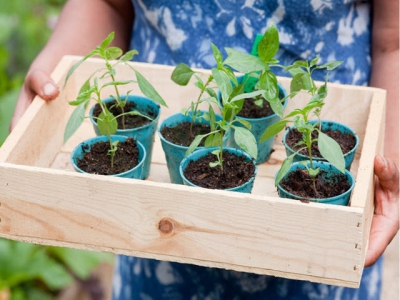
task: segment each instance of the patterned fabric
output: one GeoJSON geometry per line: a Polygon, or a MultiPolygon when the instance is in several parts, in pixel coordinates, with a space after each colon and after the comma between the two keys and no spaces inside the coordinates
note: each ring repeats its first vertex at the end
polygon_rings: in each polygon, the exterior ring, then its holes
{"type": "MultiPolygon", "coordinates": [[[[281,47],[277,56],[282,64],[288,64],[298,59],[313,59],[318,52],[321,56],[321,63],[333,60],[343,60],[344,64],[330,74],[330,81],[358,85],[367,85],[370,71],[370,4],[352,0],[145,0],[133,0],[135,11],[135,20],[131,48],[137,49],[139,53],[134,60],[155,63],[173,65],[183,61],[193,67],[210,68],[214,66],[210,45],[211,41],[220,48],[231,47],[244,52],[250,52],[256,33],[262,33],[273,21],[279,30],[281,47]]],[[[359,289],[354,289],[233,271],[123,256],[118,256],[116,262],[113,289],[113,300],[147,299],[169,299],[173,300],[228,299],[290,299],[294,300],[307,299],[358,300],[379,299],[381,288],[382,258],[373,267],[365,269],[359,289]]],[[[277,70],[278,75],[285,76],[289,75],[277,70]]],[[[323,74],[316,76],[317,80],[323,80],[323,74]]]]}
{"type": "MultiPolygon", "coordinates": [[[[261,33],[273,22],[279,30],[281,48],[277,56],[282,64],[289,64],[298,59],[313,59],[318,52],[321,56],[321,63],[333,60],[343,60],[344,64],[335,72],[331,73],[330,81],[359,85],[366,85],[369,80],[370,58],[370,5],[356,0],[199,0],[195,1],[181,0],[133,0],[136,14],[131,48],[139,50],[139,54],[134,60],[172,65],[183,62],[193,67],[210,68],[215,66],[210,47],[211,41],[219,48],[230,47],[249,53],[256,34],[261,33]]],[[[279,75],[290,76],[287,74],[277,70],[279,75]]],[[[324,75],[320,74],[316,79],[323,80],[324,75]]]]}

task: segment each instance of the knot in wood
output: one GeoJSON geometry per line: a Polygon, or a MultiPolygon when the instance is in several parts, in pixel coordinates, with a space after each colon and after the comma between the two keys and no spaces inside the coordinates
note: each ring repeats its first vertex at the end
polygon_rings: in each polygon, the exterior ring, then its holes
{"type": "Polygon", "coordinates": [[[174,224],[172,220],[167,218],[163,218],[165,219],[161,219],[159,223],[159,231],[163,234],[171,234],[173,232],[174,228],[174,224]]]}

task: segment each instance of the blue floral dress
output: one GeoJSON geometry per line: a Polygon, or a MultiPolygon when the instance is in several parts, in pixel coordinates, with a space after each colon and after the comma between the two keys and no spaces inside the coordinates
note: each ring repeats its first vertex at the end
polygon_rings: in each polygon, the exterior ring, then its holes
{"type": "MultiPolygon", "coordinates": [[[[345,61],[339,68],[330,74],[330,81],[356,85],[368,85],[370,70],[370,3],[353,0],[147,0],[134,0],[135,18],[131,48],[139,50],[139,55],[134,57],[136,61],[173,65],[183,62],[193,67],[210,68],[214,66],[210,45],[211,41],[221,49],[231,47],[241,51],[250,52],[256,34],[262,33],[272,22],[278,27],[280,39],[280,48],[277,57],[282,64],[289,64],[298,59],[311,59],[320,53],[322,63],[333,60],[345,61]]],[[[198,300],[203,299],[318,299],[358,300],[379,299],[381,290],[382,258],[373,266],[364,270],[360,288],[355,289],[234,271],[132,257],[118,256],[116,261],[113,288],[113,300],[144,299],[198,300]]],[[[323,80],[323,74],[317,74],[316,79],[323,80]]],[[[281,71],[277,70],[278,75],[289,76],[281,71]]]]}

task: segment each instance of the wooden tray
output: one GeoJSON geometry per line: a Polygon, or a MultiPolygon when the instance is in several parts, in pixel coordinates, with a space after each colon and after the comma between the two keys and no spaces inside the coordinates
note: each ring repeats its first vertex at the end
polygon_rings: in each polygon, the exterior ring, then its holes
{"type": "MultiPolygon", "coordinates": [[[[72,109],[67,102],[75,97],[81,84],[102,63],[97,59],[91,59],[80,66],[56,100],[48,103],[37,97],[27,111],[25,115],[0,149],[0,237],[41,244],[108,252],[236,270],[358,288],[363,268],[373,210],[373,159],[376,153],[382,153],[386,92],[380,89],[331,84],[322,117],[344,123],[352,127],[360,136],[360,144],[351,171],[356,178],[356,185],[348,207],[302,202],[278,198],[273,182],[273,177],[285,155],[279,135],[270,161],[260,165],[252,195],[190,187],[170,183],[164,155],[157,135],[149,179],[145,181],[81,174],[73,171],[69,161],[69,153],[81,140],[95,135],[89,122],[85,122],[73,137],[64,146],[63,132],[72,109]]],[[[192,83],[185,87],[178,86],[169,79],[173,67],[140,63],[132,63],[156,88],[167,101],[169,108],[162,108],[161,120],[167,115],[178,112],[182,106],[186,106],[198,92],[192,83]]],[[[62,89],[67,70],[81,57],[65,56],[52,74],[62,89]]],[[[117,72],[118,78],[129,78],[131,71],[122,65],[117,72]]],[[[303,102],[308,98],[301,96],[289,102],[287,110],[303,102]]],[[[285,88],[289,86],[289,78],[278,78],[285,88]]]]}

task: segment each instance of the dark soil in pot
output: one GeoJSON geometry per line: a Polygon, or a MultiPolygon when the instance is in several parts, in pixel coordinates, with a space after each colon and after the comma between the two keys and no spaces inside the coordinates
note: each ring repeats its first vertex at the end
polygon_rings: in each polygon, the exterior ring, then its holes
{"type": "Polygon", "coordinates": [[[108,142],[100,142],[93,144],[90,151],[86,153],[82,158],[77,160],[77,166],[82,170],[88,173],[103,175],[111,175],[125,172],[135,167],[139,161],[139,151],[135,139],[129,138],[124,142],[119,142],[117,146],[118,148],[115,155],[113,168],[111,170],[111,156],[106,154],[110,148],[108,142]]]}
{"type": "MultiPolygon", "coordinates": [[[[201,135],[206,134],[210,132],[210,126],[207,124],[193,124],[191,133],[191,122],[185,122],[181,123],[174,127],[168,127],[166,126],[161,129],[161,133],[164,138],[170,142],[177,145],[184,146],[188,147],[192,142],[197,135],[201,135]]],[[[204,146],[204,138],[199,146],[204,146]]]]}
{"type": "Polygon", "coordinates": [[[337,196],[347,191],[351,187],[347,179],[347,176],[343,174],[335,174],[329,183],[323,179],[323,175],[326,171],[321,170],[317,176],[315,180],[316,186],[316,190],[314,190],[312,180],[307,171],[303,170],[298,170],[289,173],[288,176],[279,183],[280,186],[289,192],[298,196],[306,198],[328,198],[337,196]]]}
{"type": "MultiPolygon", "coordinates": [[[[125,115],[124,119],[125,127],[122,123],[123,118],[121,117],[117,118],[118,125],[118,129],[128,129],[140,127],[148,124],[152,122],[152,120],[157,117],[151,110],[144,112],[140,111],[141,114],[146,115],[151,118],[151,120],[147,118],[141,116],[133,115],[125,115]]],[[[119,116],[122,112],[121,108],[117,106],[117,102],[114,100],[107,103],[107,107],[111,113],[115,116],[119,116]]],[[[126,112],[132,111],[136,109],[136,104],[133,102],[127,102],[123,110],[126,112]]],[[[98,117],[102,111],[100,107],[97,103],[94,108],[93,113],[94,117],[98,117]]]]}
{"type": "Polygon", "coordinates": [[[246,118],[261,118],[269,116],[273,114],[275,114],[274,113],[269,104],[267,101],[263,101],[261,107],[255,104],[255,102],[254,98],[245,98],[243,106],[241,110],[238,114],[238,116],[246,118]]]}
{"type": "MultiPolygon", "coordinates": [[[[355,147],[356,143],[356,139],[354,135],[350,133],[343,133],[337,130],[321,130],[326,134],[337,142],[341,148],[341,149],[344,154],[350,151],[355,147]]],[[[296,151],[305,146],[303,145],[294,146],[302,139],[302,133],[295,129],[290,129],[286,137],[286,142],[289,147],[296,151]]],[[[317,142],[312,142],[312,156],[321,158],[322,157],[319,151],[317,142]]],[[[304,155],[308,156],[307,149],[303,149],[300,153],[304,155]]],[[[317,138],[317,133],[315,130],[312,134],[313,139],[317,138]]]]}
{"type": "Polygon", "coordinates": [[[211,189],[227,189],[239,186],[243,184],[253,177],[255,172],[255,167],[252,161],[247,161],[245,157],[244,157],[229,153],[228,151],[223,151],[223,173],[219,166],[212,168],[209,166],[210,162],[216,162],[216,156],[212,154],[209,154],[195,161],[190,161],[184,171],[184,175],[189,181],[198,186],[211,189]]]}

